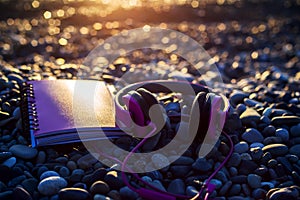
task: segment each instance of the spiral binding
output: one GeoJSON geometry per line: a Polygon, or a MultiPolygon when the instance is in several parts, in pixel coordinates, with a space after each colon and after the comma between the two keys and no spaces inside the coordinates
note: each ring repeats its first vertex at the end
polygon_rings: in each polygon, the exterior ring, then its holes
{"type": "Polygon", "coordinates": [[[23,127],[24,132],[32,135],[32,132],[39,130],[38,116],[36,108],[35,96],[34,94],[33,85],[29,83],[24,83],[22,87],[22,91],[21,100],[22,101],[21,106],[22,115],[23,127]]]}

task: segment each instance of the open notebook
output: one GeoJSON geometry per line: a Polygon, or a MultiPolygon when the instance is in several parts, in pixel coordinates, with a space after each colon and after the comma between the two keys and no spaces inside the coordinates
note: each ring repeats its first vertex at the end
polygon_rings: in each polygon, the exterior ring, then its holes
{"type": "Polygon", "coordinates": [[[23,127],[24,131],[30,134],[33,147],[40,146],[44,146],[70,143],[111,138],[116,138],[125,134],[115,124],[115,112],[111,94],[104,82],[89,80],[44,80],[40,81],[30,81],[24,84],[22,95],[22,113],[23,127]],[[91,98],[87,92],[92,90],[93,103],[86,98],[91,98]]]}

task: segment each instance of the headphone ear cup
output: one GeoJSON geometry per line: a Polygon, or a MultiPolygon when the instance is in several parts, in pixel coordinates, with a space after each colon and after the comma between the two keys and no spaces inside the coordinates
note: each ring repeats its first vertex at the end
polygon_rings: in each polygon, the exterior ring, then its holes
{"type": "Polygon", "coordinates": [[[196,95],[192,105],[189,123],[189,130],[190,134],[195,131],[197,132],[197,136],[195,137],[197,141],[197,142],[201,142],[204,140],[206,133],[208,129],[210,116],[211,104],[210,97],[209,93],[201,92],[196,95]],[[199,121],[195,121],[198,117],[199,121]],[[196,127],[198,128],[196,130],[195,126],[196,127]]]}
{"type": "MultiPolygon", "coordinates": [[[[149,115],[149,111],[151,107],[152,106],[156,104],[159,104],[158,100],[155,97],[151,92],[143,88],[140,88],[136,90],[143,98],[145,103],[146,103],[146,106],[144,108],[145,118],[146,122],[151,120],[149,115]]],[[[156,116],[156,118],[161,119],[162,114],[158,113],[155,114],[160,114],[156,116]]]]}
{"type": "Polygon", "coordinates": [[[122,97],[127,99],[126,104],[128,111],[130,112],[134,122],[140,126],[142,126],[146,125],[146,121],[147,121],[146,117],[146,113],[145,109],[147,106],[147,104],[141,95],[136,91],[131,91],[127,94],[122,97]]]}

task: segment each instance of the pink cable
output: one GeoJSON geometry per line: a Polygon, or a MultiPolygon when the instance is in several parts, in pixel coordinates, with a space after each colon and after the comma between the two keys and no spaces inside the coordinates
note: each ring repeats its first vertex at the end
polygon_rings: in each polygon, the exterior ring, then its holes
{"type": "MultiPolygon", "coordinates": [[[[132,173],[134,177],[144,184],[153,189],[164,194],[165,194],[179,198],[186,199],[190,198],[190,197],[183,195],[172,194],[161,190],[148,183],[140,178],[137,174],[132,172],[131,168],[126,167],[126,164],[131,155],[140,148],[152,134],[154,134],[156,130],[155,126],[152,131],[146,135],[146,137],[141,140],[136,147],[134,147],[132,151],[126,156],[123,162],[111,156],[102,153],[102,155],[115,161],[122,164],[121,171],[121,175],[123,180],[128,187],[132,190],[138,193],[138,189],[137,189],[130,185],[130,184],[127,179],[126,175],[124,171],[125,168],[132,173]]],[[[194,200],[198,198],[202,193],[204,189],[209,184],[211,180],[217,173],[226,163],[230,157],[233,152],[233,143],[230,137],[226,132],[222,131],[224,134],[228,139],[230,143],[230,151],[229,153],[224,160],[220,165],[207,180],[205,184],[202,187],[198,194],[191,198],[191,200],[194,200]]],[[[211,191],[210,191],[206,193],[204,200],[208,200],[209,194],[210,196],[211,191]]]]}

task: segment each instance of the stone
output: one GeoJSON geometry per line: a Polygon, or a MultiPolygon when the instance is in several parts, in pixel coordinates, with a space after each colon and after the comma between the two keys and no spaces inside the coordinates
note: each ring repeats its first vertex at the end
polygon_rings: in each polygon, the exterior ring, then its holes
{"type": "Polygon", "coordinates": [[[244,98],[248,97],[249,96],[248,94],[241,91],[234,91],[234,92],[230,94],[230,101],[231,105],[235,106],[234,107],[240,103],[243,103],[244,98]]]}
{"type": "Polygon", "coordinates": [[[266,126],[263,130],[262,133],[264,137],[267,137],[274,136],[276,132],[276,128],[272,125],[268,125],[270,126],[266,126]]]}
{"type": "Polygon", "coordinates": [[[230,158],[227,164],[229,167],[237,167],[240,163],[241,161],[241,157],[239,153],[233,153],[230,158]]]}
{"type": "Polygon", "coordinates": [[[167,189],[168,192],[175,194],[184,195],[185,193],[185,186],[184,182],[180,179],[176,179],[172,181],[171,181],[167,189]]]}
{"type": "Polygon", "coordinates": [[[26,160],[35,158],[36,157],[38,152],[37,149],[32,148],[24,145],[22,145],[16,144],[18,145],[14,145],[9,148],[9,151],[15,156],[26,160]]]}
{"type": "Polygon", "coordinates": [[[1,163],[6,160],[12,157],[12,153],[10,152],[0,152],[0,163],[1,163]]]}
{"type": "Polygon", "coordinates": [[[79,168],[84,169],[91,168],[93,164],[94,164],[98,161],[93,155],[89,153],[90,154],[87,154],[83,156],[77,160],[77,164],[79,168]]]}
{"type": "Polygon", "coordinates": [[[36,189],[38,185],[38,180],[34,178],[27,178],[29,179],[25,179],[24,182],[23,180],[21,184],[25,190],[29,192],[30,194],[34,194],[33,193],[36,189]]]}
{"type": "Polygon", "coordinates": [[[166,167],[170,165],[170,163],[167,157],[162,154],[157,153],[155,154],[151,157],[151,161],[152,160],[154,166],[158,169],[160,169],[166,167]]]}
{"type": "Polygon", "coordinates": [[[263,189],[259,188],[255,189],[254,189],[252,193],[252,197],[256,199],[265,199],[265,198],[267,191],[263,189]]]}
{"type": "Polygon", "coordinates": [[[84,174],[84,170],[80,169],[75,169],[74,171],[73,169],[71,176],[70,174],[69,180],[73,182],[77,182],[81,181],[82,178],[84,174]]]}
{"type": "Polygon", "coordinates": [[[100,194],[96,194],[93,199],[94,200],[114,200],[112,198],[108,197],[105,196],[100,194]]]}
{"type": "Polygon", "coordinates": [[[272,118],[271,123],[276,126],[281,125],[288,125],[299,124],[300,122],[300,117],[296,116],[278,116],[280,117],[276,117],[272,118]]]}
{"type": "Polygon", "coordinates": [[[267,195],[268,197],[269,195],[269,200],[296,200],[299,196],[299,191],[298,193],[297,189],[291,188],[282,188],[273,192],[272,190],[271,189],[267,195]],[[269,194],[271,192],[272,192],[274,193],[269,194]]]}
{"type": "Polygon", "coordinates": [[[98,182],[94,182],[90,188],[90,192],[93,194],[107,194],[110,190],[109,185],[102,181],[96,181],[98,182]]]}
{"type": "Polygon", "coordinates": [[[250,187],[256,189],[254,188],[259,188],[261,186],[261,182],[262,178],[259,176],[255,174],[250,174],[247,176],[247,180],[250,187]]]}
{"type": "Polygon", "coordinates": [[[23,200],[32,200],[32,198],[30,194],[23,188],[19,186],[15,188],[14,187],[13,193],[13,197],[14,199],[23,200]]]}
{"type": "Polygon", "coordinates": [[[249,146],[247,142],[242,141],[238,143],[234,146],[234,151],[241,154],[242,153],[244,153],[248,151],[249,150],[249,146]]]}
{"type": "Polygon", "coordinates": [[[290,132],[292,137],[300,137],[300,124],[293,126],[290,128],[290,132]]]}
{"type": "Polygon", "coordinates": [[[288,130],[287,130],[284,128],[279,128],[281,129],[277,129],[275,134],[276,136],[281,138],[283,142],[287,142],[289,139],[289,134],[288,130]]]}
{"type": "Polygon", "coordinates": [[[211,170],[212,168],[213,167],[211,163],[209,162],[204,158],[199,158],[193,163],[192,167],[193,169],[199,171],[203,172],[207,172],[211,170]]]}
{"type": "Polygon", "coordinates": [[[42,194],[46,196],[50,196],[58,193],[60,190],[61,189],[67,186],[68,183],[67,182],[64,178],[57,176],[52,176],[44,179],[39,183],[38,187],[38,191],[42,194]]]}
{"type": "Polygon", "coordinates": [[[124,186],[126,187],[122,187],[120,190],[120,195],[122,198],[123,199],[133,200],[137,199],[139,195],[135,192],[129,188],[127,187],[129,186],[124,186]]]}
{"type": "Polygon", "coordinates": [[[254,122],[257,123],[259,122],[260,118],[261,117],[257,111],[251,108],[247,108],[240,116],[240,118],[242,122],[244,125],[248,125],[254,122]]]}
{"type": "Polygon", "coordinates": [[[233,184],[231,188],[228,193],[229,196],[232,196],[239,195],[241,190],[241,185],[239,184],[233,184]]]}
{"type": "Polygon", "coordinates": [[[233,182],[231,183],[239,183],[237,184],[247,183],[247,176],[245,175],[239,175],[231,177],[231,179],[229,179],[233,182]]]}
{"type": "Polygon", "coordinates": [[[12,199],[13,195],[13,191],[12,191],[8,190],[10,191],[1,192],[0,195],[0,199],[6,200],[11,199],[12,199]]]}
{"type": "Polygon", "coordinates": [[[121,188],[124,184],[120,175],[121,174],[116,171],[110,171],[105,175],[104,179],[104,183],[105,181],[109,186],[111,189],[115,189],[117,190],[121,188]]]}
{"type": "Polygon", "coordinates": [[[263,142],[264,138],[260,132],[256,129],[252,128],[248,128],[242,135],[242,139],[246,141],[247,142],[251,143],[258,142],[263,142]]]}
{"type": "Polygon", "coordinates": [[[43,164],[46,160],[46,153],[43,151],[39,151],[36,159],[36,163],[41,164],[43,164]]]}
{"type": "Polygon", "coordinates": [[[242,175],[247,175],[255,170],[258,166],[254,161],[250,160],[242,160],[240,165],[239,166],[239,173],[242,175]]]}
{"type": "Polygon", "coordinates": [[[259,147],[254,147],[256,148],[251,148],[250,150],[250,154],[253,160],[260,160],[263,155],[263,152],[261,148],[259,147]]]}
{"type": "Polygon", "coordinates": [[[221,188],[219,192],[219,194],[223,196],[223,195],[227,194],[228,191],[232,185],[232,181],[229,181],[225,183],[221,188]]]}
{"type": "Polygon", "coordinates": [[[299,158],[300,156],[300,144],[298,144],[293,146],[289,149],[289,153],[295,155],[299,158]]]}
{"type": "Polygon", "coordinates": [[[64,200],[89,200],[90,198],[90,194],[85,189],[79,188],[64,188],[60,190],[58,194],[59,195],[59,199],[64,200]]]}
{"type": "MultiPolygon", "coordinates": [[[[194,159],[193,159],[190,157],[184,156],[180,156],[178,159],[171,163],[173,165],[190,165],[194,163],[194,159]]],[[[173,160],[178,157],[176,156],[171,156],[170,155],[169,160],[173,160]]]]}
{"type": "Polygon", "coordinates": [[[265,152],[270,152],[272,156],[280,156],[284,155],[289,151],[287,146],[283,144],[270,144],[266,146],[262,149],[265,152]]]}
{"type": "Polygon", "coordinates": [[[77,169],[77,165],[76,162],[72,161],[68,161],[66,165],[68,168],[69,169],[72,171],[76,169],[77,169]]]}
{"type": "Polygon", "coordinates": [[[40,177],[40,180],[42,180],[49,177],[54,176],[60,176],[57,172],[53,171],[46,171],[42,173],[40,177]]]}
{"type": "Polygon", "coordinates": [[[70,170],[66,167],[62,166],[59,170],[59,172],[60,176],[64,177],[64,178],[68,176],[69,176],[70,172],[70,170]]]}
{"type": "Polygon", "coordinates": [[[181,165],[177,165],[175,166],[171,166],[169,170],[175,178],[182,178],[184,177],[191,171],[192,167],[190,166],[185,165],[179,166],[181,165]]]}
{"type": "Polygon", "coordinates": [[[16,164],[17,160],[15,157],[12,157],[8,159],[3,162],[2,165],[6,166],[10,168],[11,168],[16,164]]]}

